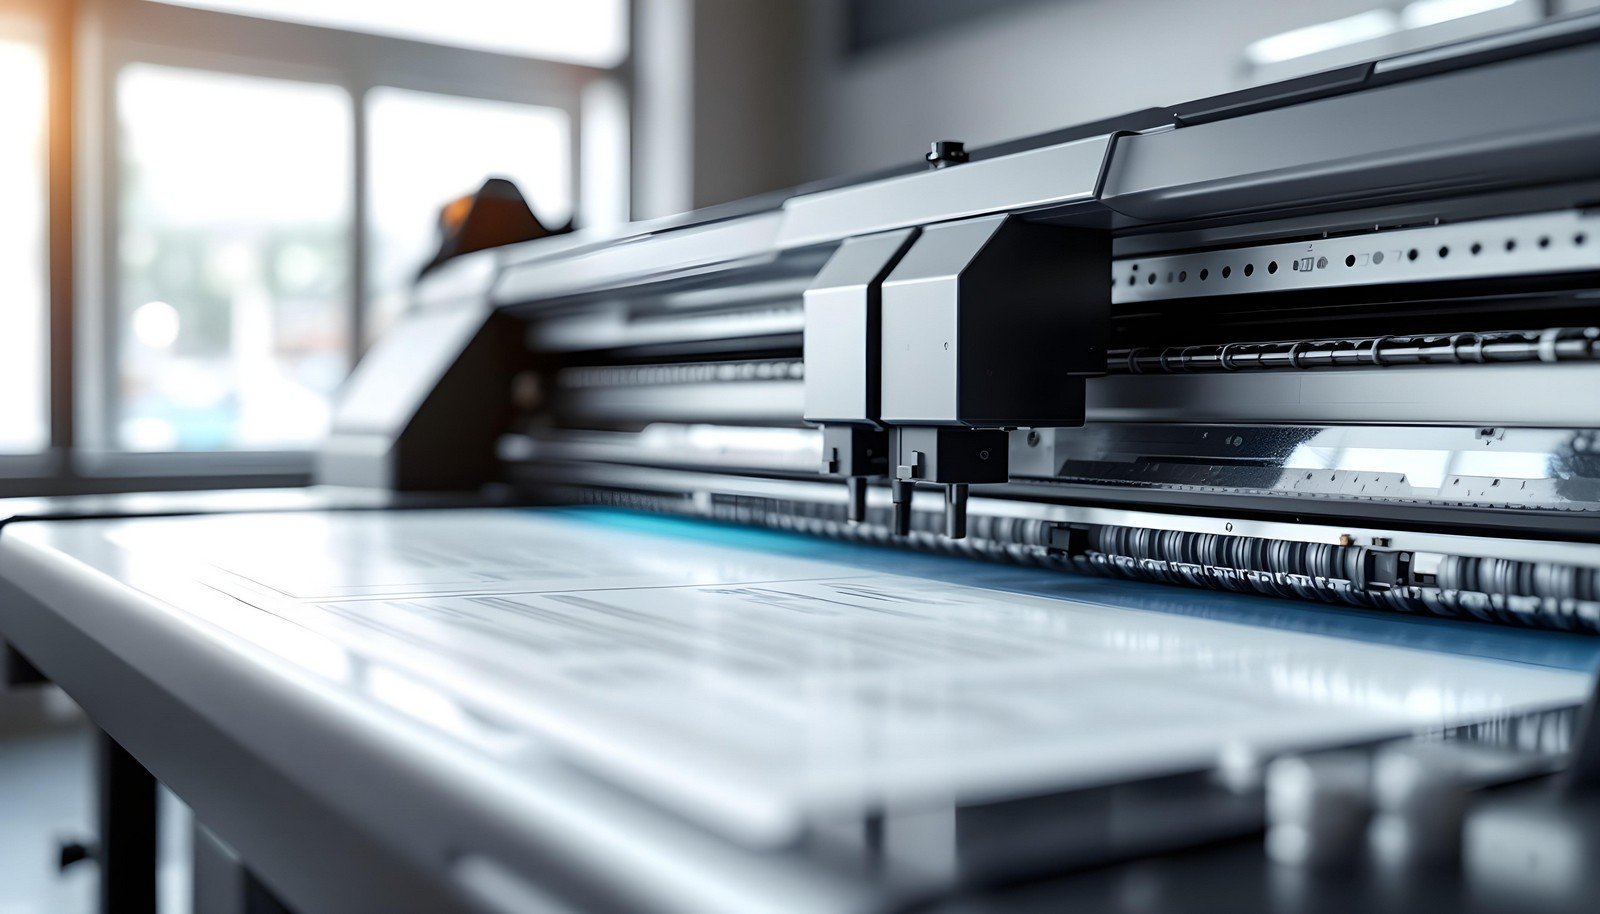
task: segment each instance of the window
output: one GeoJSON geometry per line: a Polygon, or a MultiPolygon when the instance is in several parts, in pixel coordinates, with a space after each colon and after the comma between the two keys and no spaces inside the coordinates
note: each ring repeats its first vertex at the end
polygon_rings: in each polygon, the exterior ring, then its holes
{"type": "Polygon", "coordinates": [[[455,0],[445,3],[368,0],[158,0],[163,3],[230,12],[536,58],[605,67],[618,66],[626,53],[627,36],[624,0],[455,0]]]}
{"type": "Polygon", "coordinates": [[[139,64],[125,68],[118,78],[116,104],[120,138],[117,252],[118,292],[116,442],[124,449],[150,451],[307,447],[326,431],[332,395],[348,368],[352,175],[351,103],[346,90],[332,86],[139,64]]]}
{"type": "Polygon", "coordinates": [[[631,0],[455,0],[447,4],[340,0],[0,0],[0,295],[0,495],[305,483],[340,387],[367,347],[408,303],[410,284],[434,250],[438,208],[495,175],[514,180],[546,224],[608,225],[626,217],[629,184],[627,58],[631,0]]]}
{"type": "Polygon", "coordinates": [[[47,211],[45,163],[46,75],[44,57],[37,45],[0,37],[0,122],[0,206],[0,330],[0,448],[0,453],[37,453],[48,444],[46,326],[48,311],[45,244],[47,211]]]}
{"type": "Polygon", "coordinates": [[[382,331],[405,306],[410,285],[435,248],[434,222],[442,203],[477,189],[488,175],[512,179],[546,227],[554,228],[571,220],[573,209],[571,129],[566,112],[553,108],[455,97],[379,86],[367,93],[369,236],[367,331],[371,337],[382,331]]]}
{"type": "MultiPolygon", "coordinates": [[[[615,66],[627,49],[625,1],[561,4],[548,0],[464,0],[450,5],[278,0],[86,0],[88,39],[104,81],[86,80],[88,182],[79,192],[89,204],[79,231],[94,265],[79,285],[81,397],[75,411],[79,461],[92,474],[182,475],[202,466],[305,473],[342,382],[363,351],[408,303],[411,282],[433,253],[438,209],[493,175],[513,179],[547,224],[564,225],[578,209],[579,163],[626,161],[626,102],[617,103],[615,66]]],[[[603,206],[616,206],[614,195],[591,195],[603,206]]]]}

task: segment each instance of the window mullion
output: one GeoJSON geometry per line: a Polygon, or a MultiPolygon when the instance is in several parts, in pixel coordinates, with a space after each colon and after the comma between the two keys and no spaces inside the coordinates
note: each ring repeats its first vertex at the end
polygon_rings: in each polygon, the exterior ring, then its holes
{"type": "Polygon", "coordinates": [[[348,323],[348,340],[349,366],[352,371],[366,349],[368,285],[368,261],[370,249],[369,226],[369,192],[368,169],[370,158],[368,150],[369,138],[366,108],[369,84],[353,84],[348,87],[352,98],[351,113],[354,120],[352,127],[352,187],[351,280],[349,284],[352,300],[348,323]]]}
{"type": "Polygon", "coordinates": [[[74,143],[77,108],[76,86],[77,50],[76,31],[77,3],[64,1],[52,4],[46,25],[47,107],[47,281],[49,308],[47,326],[49,443],[56,456],[56,474],[71,473],[72,463],[67,458],[75,444],[76,435],[73,396],[75,363],[74,314],[74,178],[78,162],[74,143]]]}

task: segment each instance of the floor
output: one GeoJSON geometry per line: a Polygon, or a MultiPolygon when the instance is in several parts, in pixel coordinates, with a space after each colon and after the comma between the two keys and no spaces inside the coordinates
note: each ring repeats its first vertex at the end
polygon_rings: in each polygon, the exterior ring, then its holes
{"type": "MultiPolygon", "coordinates": [[[[29,687],[0,692],[0,914],[90,914],[95,908],[97,875],[93,861],[83,861],[60,871],[57,860],[62,842],[94,843],[94,810],[89,753],[93,729],[71,700],[54,687],[29,687]]],[[[160,799],[159,874],[159,914],[189,914],[189,813],[180,801],[163,789],[160,799]]]]}

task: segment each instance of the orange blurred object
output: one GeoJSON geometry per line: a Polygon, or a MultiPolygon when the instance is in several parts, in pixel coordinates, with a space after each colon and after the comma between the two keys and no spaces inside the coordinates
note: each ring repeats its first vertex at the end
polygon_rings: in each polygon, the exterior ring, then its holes
{"type": "Polygon", "coordinates": [[[571,231],[571,224],[554,229],[547,228],[536,216],[514,183],[502,178],[489,178],[476,192],[452,200],[441,209],[438,221],[440,239],[439,248],[433,259],[422,269],[420,275],[424,275],[454,257],[498,246],[526,241],[571,231]]]}

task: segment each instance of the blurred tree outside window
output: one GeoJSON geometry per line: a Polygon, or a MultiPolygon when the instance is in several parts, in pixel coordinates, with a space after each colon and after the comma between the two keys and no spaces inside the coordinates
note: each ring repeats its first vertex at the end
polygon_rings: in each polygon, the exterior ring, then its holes
{"type": "Polygon", "coordinates": [[[116,444],[130,450],[208,450],[308,447],[327,429],[331,396],[347,371],[352,224],[351,99],[340,87],[140,64],[125,68],[118,78],[119,181],[116,444]]]}

